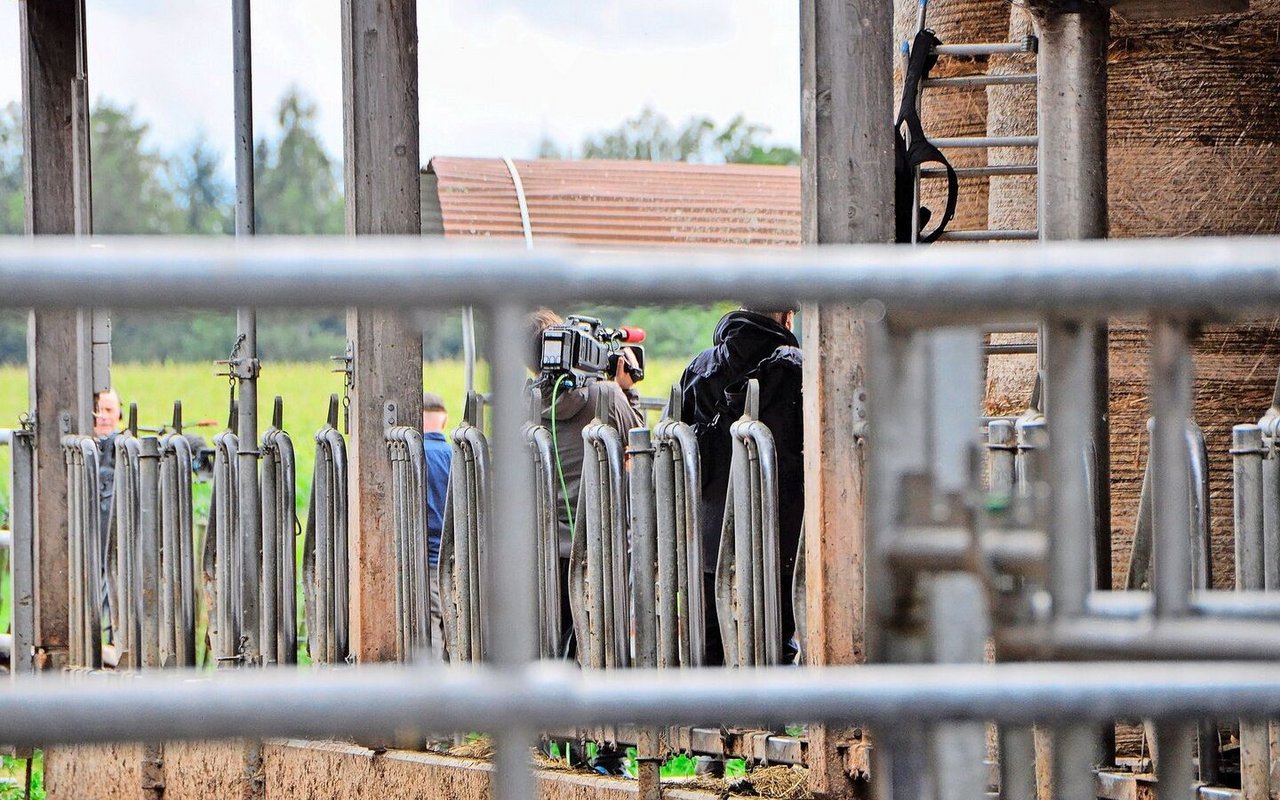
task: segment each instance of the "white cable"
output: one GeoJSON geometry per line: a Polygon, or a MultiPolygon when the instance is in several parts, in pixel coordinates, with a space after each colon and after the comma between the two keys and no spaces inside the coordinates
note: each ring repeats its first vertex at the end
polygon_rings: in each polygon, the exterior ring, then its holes
{"type": "Polygon", "coordinates": [[[521,179],[517,169],[510,157],[502,157],[512,180],[516,193],[526,247],[529,251],[533,249],[533,237],[527,203],[521,179]]]}

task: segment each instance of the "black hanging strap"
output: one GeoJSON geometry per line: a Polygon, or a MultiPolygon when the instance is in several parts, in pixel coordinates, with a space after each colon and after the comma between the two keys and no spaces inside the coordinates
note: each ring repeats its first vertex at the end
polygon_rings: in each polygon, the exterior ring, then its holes
{"type": "Polygon", "coordinates": [[[922,243],[931,243],[939,237],[954,216],[958,193],[958,178],[955,170],[939,149],[927,140],[917,109],[917,100],[921,84],[938,60],[934,48],[942,42],[932,31],[925,29],[918,32],[911,47],[899,113],[895,123],[895,159],[896,239],[900,244],[912,242],[912,207],[914,203],[914,171],[923,164],[936,163],[946,168],[948,182],[946,206],[939,223],[927,234],[924,229],[933,217],[931,210],[922,206],[919,210],[919,225],[916,240],[922,243]],[[909,146],[901,128],[905,122],[910,135],[909,146]]]}

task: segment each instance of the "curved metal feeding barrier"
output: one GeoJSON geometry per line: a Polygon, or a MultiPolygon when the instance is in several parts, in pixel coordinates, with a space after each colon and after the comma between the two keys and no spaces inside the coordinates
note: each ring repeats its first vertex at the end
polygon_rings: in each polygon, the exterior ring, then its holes
{"type": "Polygon", "coordinates": [[[579,501],[569,566],[570,603],[578,645],[578,660],[583,666],[597,669],[626,667],[631,664],[628,539],[624,455],[621,433],[608,424],[607,398],[602,394],[593,420],[582,431],[585,449],[579,501]]]}
{"type": "Polygon", "coordinates": [[[729,428],[733,446],[729,487],[716,576],[717,607],[726,664],[732,666],[777,665],[780,661],[781,643],[777,459],[775,443],[769,428],[757,419],[759,411],[759,383],[753,379],[748,380],[744,415],[729,428]]]}
{"type": "Polygon", "coordinates": [[[327,422],[314,435],[316,451],[304,542],[303,581],[309,658],[316,663],[344,663],[350,659],[349,609],[348,514],[348,465],[345,439],[338,429],[338,396],[330,395],[327,422]]]}
{"type": "Polygon", "coordinates": [[[484,660],[487,651],[484,596],[492,513],[490,451],[488,441],[481,428],[479,395],[468,395],[463,421],[452,433],[452,460],[443,526],[440,559],[440,591],[447,652],[451,661],[476,662],[484,660]]]}

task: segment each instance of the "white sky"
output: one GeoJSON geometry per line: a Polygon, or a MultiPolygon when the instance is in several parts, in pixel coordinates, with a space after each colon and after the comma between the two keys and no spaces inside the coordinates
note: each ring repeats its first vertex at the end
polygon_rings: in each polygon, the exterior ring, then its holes
{"type": "MultiPolygon", "coordinates": [[[[434,155],[531,156],[544,133],[563,145],[576,145],[585,134],[614,127],[648,104],[678,124],[692,115],[707,115],[723,123],[737,113],[771,128],[774,143],[799,145],[798,4],[784,0],[418,0],[422,158],[434,155]]],[[[151,124],[151,145],[172,154],[202,133],[221,154],[229,174],[232,119],[230,3],[225,0],[88,0],[89,79],[92,96],[135,107],[139,118],[151,124]]],[[[320,130],[330,153],[341,156],[342,128],[339,0],[257,0],[252,17],[256,135],[274,132],[273,106],[290,85],[297,85],[318,104],[320,130]]],[[[19,0],[0,0],[0,105],[20,99],[19,0]]]]}

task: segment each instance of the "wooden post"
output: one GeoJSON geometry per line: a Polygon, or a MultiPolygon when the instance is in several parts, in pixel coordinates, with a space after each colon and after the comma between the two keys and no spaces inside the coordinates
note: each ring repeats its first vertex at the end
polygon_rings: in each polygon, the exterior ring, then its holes
{"type": "MultiPolygon", "coordinates": [[[[83,15],[80,0],[46,0],[20,3],[23,110],[25,225],[28,235],[73,234],[87,206],[87,180],[77,176],[77,164],[87,165],[87,107],[76,100],[76,89],[83,86],[83,62],[76,59],[83,47],[83,15]],[[82,146],[75,146],[77,133],[82,146]]],[[[36,616],[38,661],[48,668],[65,664],[68,639],[67,483],[59,439],[64,432],[78,431],[91,420],[92,398],[91,382],[82,381],[81,311],[69,310],[32,311],[28,325],[29,400],[36,417],[36,509],[37,611],[36,616]]]]}
{"type": "MultiPolygon", "coordinates": [[[[416,0],[342,0],[346,224],[348,234],[420,234],[419,129],[416,0]]],[[[350,443],[352,480],[350,484],[351,532],[351,631],[354,652],[361,663],[396,659],[395,612],[395,559],[391,471],[384,439],[385,412],[389,403],[399,424],[417,425],[421,417],[422,355],[421,332],[399,313],[353,308],[348,313],[348,336],[354,345],[350,443]]]]}
{"type": "MultiPolygon", "coordinates": [[[[801,3],[803,239],[806,245],[894,241],[892,105],[892,4],[876,0],[805,0],[801,3]]],[[[850,664],[865,661],[864,568],[864,487],[862,458],[854,434],[862,420],[864,331],[855,308],[845,305],[810,305],[803,310],[805,436],[805,486],[807,661],[813,664],[850,664]]],[[[819,796],[846,797],[853,792],[845,768],[845,752],[852,744],[851,729],[809,727],[810,789],[819,796]]]]}

